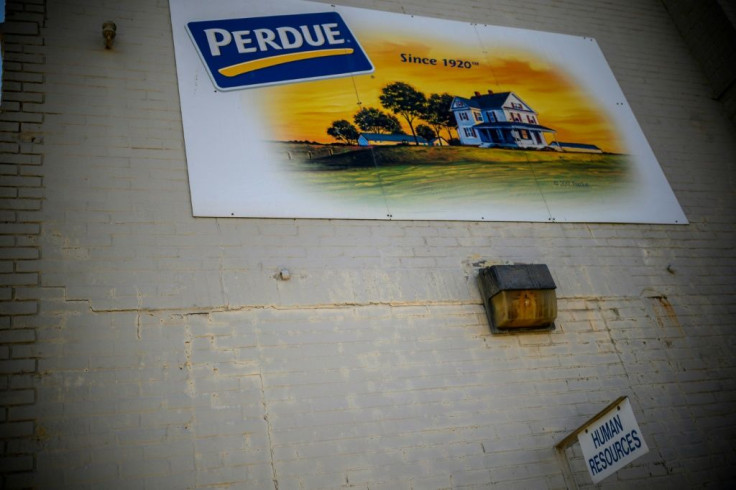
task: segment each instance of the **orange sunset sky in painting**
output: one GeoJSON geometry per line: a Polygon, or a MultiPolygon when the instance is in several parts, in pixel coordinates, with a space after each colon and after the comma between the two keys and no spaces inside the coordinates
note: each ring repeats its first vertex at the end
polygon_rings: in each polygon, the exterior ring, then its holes
{"type": "MultiPolygon", "coordinates": [[[[485,49],[472,42],[446,42],[429,33],[418,36],[416,32],[400,34],[371,30],[364,32],[358,30],[355,34],[376,68],[374,74],[262,88],[259,97],[270,115],[266,124],[271,140],[306,140],[327,143],[336,142],[325,132],[334,120],[344,119],[353,122],[353,115],[362,107],[374,107],[387,112],[378,102],[382,87],[397,80],[408,83],[427,96],[433,93],[444,93],[469,98],[476,92],[513,92],[538,113],[539,124],[555,129],[557,141],[594,144],[606,151],[626,153],[626,149],[612,122],[592,97],[558,66],[551,64],[541,55],[507,46],[496,45],[485,49]],[[401,53],[415,57],[437,59],[437,65],[402,62],[401,53]],[[444,66],[442,59],[461,59],[473,63],[470,69],[444,66]]],[[[401,117],[397,116],[406,132],[410,133],[409,127],[401,117]]],[[[415,127],[423,121],[415,121],[415,127]]]]}

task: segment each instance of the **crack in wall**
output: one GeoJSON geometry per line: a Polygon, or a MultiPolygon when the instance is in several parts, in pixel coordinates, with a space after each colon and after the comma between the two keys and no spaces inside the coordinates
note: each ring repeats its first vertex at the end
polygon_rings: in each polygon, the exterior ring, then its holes
{"type": "Polygon", "coordinates": [[[272,425],[269,416],[268,405],[267,403],[262,373],[258,373],[261,393],[261,401],[264,412],[263,418],[266,423],[267,433],[269,448],[269,457],[273,480],[274,490],[278,490],[279,488],[277,472],[275,462],[274,449],[272,437],[272,425]]]}

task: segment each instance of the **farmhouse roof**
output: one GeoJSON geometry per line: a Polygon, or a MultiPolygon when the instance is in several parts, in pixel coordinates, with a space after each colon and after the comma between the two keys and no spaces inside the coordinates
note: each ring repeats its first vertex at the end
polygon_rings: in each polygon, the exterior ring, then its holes
{"type": "Polygon", "coordinates": [[[506,128],[511,129],[519,129],[536,130],[546,132],[556,132],[555,130],[548,127],[536,124],[522,122],[502,121],[504,122],[486,123],[482,123],[472,126],[477,129],[502,129],[506,128]]]}
{"type": "MultiPolygon", "coordinates": [[[[393,142],[398,143],[407,142],[412,143],[415,141],[413,135],[397,134],[366,133],[361,133],[360,137],[361,136],[368,141],[385,142],[393,142]]],[[[419,143],[426,144],[427,140],[417,135],[417,139],[419,143]]]]}
{"type": "MultiPolygon", "coordinates": [[[[495,109],[502,108],[504,103],[512,92],[502,92],[500,93],[481,94],[477,93],[469,98],[457,96],[455,97],[455,101],[459,101],[470,107],[478,109],[495,109]]],[[[453,103],[452,107],[455,108],[456,104],[453,103]]]]}
{"type": "Polygon", "coordinates": [[[476,103],[478,108],[485,109],[501,108],[506,100],[507,100],[511,92],[502,92],[500,93],[496,93],[479,95],[475,95],[470,98],[471,101],[476,103]]]}
{"type": "Polygon", "coordinates": [[[597,145],[591,144],[576,143],[566,142],[557,142],[556,144],[562,147],[577,149],[594,150],[602,150],[597,145]]]}

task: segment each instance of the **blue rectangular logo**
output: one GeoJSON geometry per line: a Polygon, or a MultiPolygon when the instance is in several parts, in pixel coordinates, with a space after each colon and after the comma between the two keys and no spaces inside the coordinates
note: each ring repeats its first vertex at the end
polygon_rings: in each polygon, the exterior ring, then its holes
{"type": "Polygon", "coordinates": [[[372,73],[375,68],[339,14],[335,12],[303,14],[188,22],[187,28],[216,87],[220,90],[230,90],[372,73]]]}

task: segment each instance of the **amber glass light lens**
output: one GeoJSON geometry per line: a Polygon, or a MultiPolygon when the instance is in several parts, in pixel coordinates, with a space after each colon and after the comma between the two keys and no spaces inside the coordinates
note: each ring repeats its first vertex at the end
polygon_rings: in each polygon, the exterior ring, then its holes
{"type": "Polygon", "coordinates": [[[491,298],[495,328],[531,327],[541,327],[549,325],[555,320],[557,312],[556,294],[554,288],[545,290],[522,290],[502,291],[491,298]]]}

